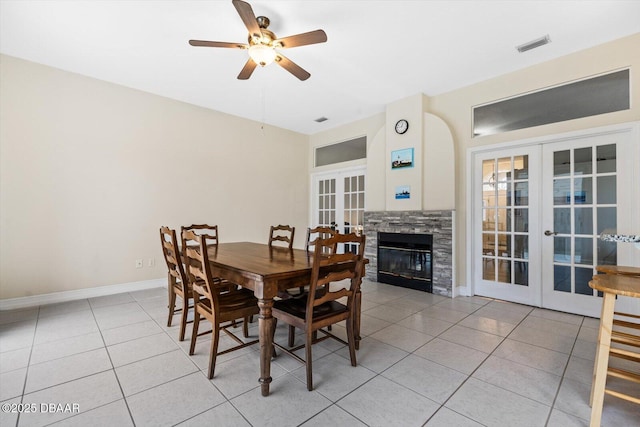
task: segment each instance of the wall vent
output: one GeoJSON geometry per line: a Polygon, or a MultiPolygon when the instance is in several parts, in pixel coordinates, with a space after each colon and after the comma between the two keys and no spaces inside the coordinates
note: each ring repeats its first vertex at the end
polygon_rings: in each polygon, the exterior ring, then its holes
{"type": "Polygon", "coordinates": [[[549,35],[545,35],[545,36],[518,46],[515,48],[519,51],[518,52],[522,53],[526,51],[534,49],[547,44],[551,42],[549,35]]]}

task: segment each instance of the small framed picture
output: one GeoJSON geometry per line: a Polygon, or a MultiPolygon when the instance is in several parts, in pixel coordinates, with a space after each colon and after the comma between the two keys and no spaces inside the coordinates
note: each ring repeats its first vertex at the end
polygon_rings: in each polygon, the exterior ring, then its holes
{"type": "Polygon", "coordinates": [[[409,168],[414,166],[414,148],[405,148],[407,149],[396,150],[392,151],[391,156],[391,169],[409,168]]]}
{"type": "Polygon", "coordinates": [[[397,186],[395,190],[395,199],[409,199],[410,197],[410,186],[406,185],[401,185],[403,186],[397,186]]]}

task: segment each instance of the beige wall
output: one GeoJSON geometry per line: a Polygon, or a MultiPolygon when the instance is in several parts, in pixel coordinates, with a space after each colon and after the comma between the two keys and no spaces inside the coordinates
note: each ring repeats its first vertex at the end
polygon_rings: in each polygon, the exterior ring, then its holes
{"type": "MultiPolygon", "coordinates": [[[[159,246],[158,227],[205,222],[219,224],[222,241],[267,241],[269,224],[289,223],[302,230],[307,226],[308,210],[308,137],[303,135],[254,122],[6,56],[0,56],[0,299],[162,278],[167,273],[159,246]],[[135,269],[134,259],[145,259],[145,268],[135,269]],[[148,258],[155,258],[155,267],[147,267],[148,258]]],[[[298,233],[295,246],[303,247],[303,233],[298,233]]]]}
{"type": "Polygon", "coordinates": [[[385,197],[386,202],[384,210],[402,211],[409,210],[422,210],[423,164],[423,113],[424,109],[423,102],[425,97],[420,93],[400,100],[388,105],[386,111],[386,155],[385,169],[388,170],[386,182],[385,197]],[[414,167],[391,170],[392,157],[391,152],[403,149],[414,148],[414,167]],[[411,194],[409,199],[395,199],[396,187],[409,185],[411,194]],[[402,134],[395,133],[395,125],[400,118],[408,121],[409,127],[406,133],[402,134]]]}

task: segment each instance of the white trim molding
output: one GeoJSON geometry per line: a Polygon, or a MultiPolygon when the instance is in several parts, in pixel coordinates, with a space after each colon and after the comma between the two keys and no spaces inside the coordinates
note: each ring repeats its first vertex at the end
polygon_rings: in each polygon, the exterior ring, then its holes
{"type": "Polygon", "coordinates": [[[88,288],[22,297],[5,299],[0,300],[0,311],[25,308],[48,304],[65,302],[75,300],[111,295],[120,293],[137,291],[161,287],[166,287],[166,278],[141,281],[88,288]]]}

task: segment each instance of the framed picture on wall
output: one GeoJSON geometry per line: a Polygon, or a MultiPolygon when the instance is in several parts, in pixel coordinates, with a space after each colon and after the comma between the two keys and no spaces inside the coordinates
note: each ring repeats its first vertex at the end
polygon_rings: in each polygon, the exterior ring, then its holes
{"type": "Polygon", "coordinates": [[[395,190],[395,199],[409,199],[410,197],[410,186],[406,185],[401,185],[403,186],[397,186],[395,190]]]}
{"type": "Polygon", "coordinates": [[[396,150],[392,151],[391,156],[391,169],[409,168],[414,166],[414,148],[405,148],[407,149],[396,150]]]}

